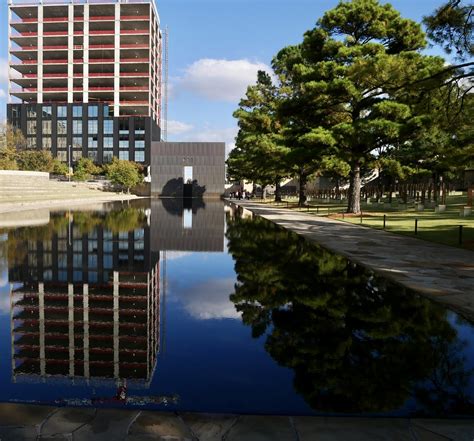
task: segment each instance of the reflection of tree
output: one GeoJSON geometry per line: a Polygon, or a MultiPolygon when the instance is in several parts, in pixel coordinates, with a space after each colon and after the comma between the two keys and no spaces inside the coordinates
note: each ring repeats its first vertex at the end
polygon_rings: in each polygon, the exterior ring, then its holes
{"type": "Polygon", "coordinates": [[[68,228],[69,222],[73,222],[71,226],[82,234],[86,234],[90,233],[100,225],[102,225],[114,234],[132,231],[138,228],[143,227],[146,223],[146,216],[144,210],[131,207],[127,207],[107,212],[85,212],[77,211],[69,213],[52,213],[48,224],[43,226],[27,227],[20,228],[13,230],[0,230],[0,234],[8,232],[8,259],[10,263],[21,263],[26,257],[28,250],[28,241],[47,241],[52,239],[53,235],[68,228]]]}
{"type": "MultiPolygon", "coordinates": [[[[386,411],[400,408],[416,387],[440,368],[435,348],[441,349],[440,342],[448,349],[456,340],[456,332],[447,321],[445,310],[441,307],[363,271],[343,257],[335,255],[261,218],[243,219],[238,217],[228,222],[229,249],[235,260],[238,281],[231,299],[242,314],[244,323],[251,326],[254,337],[267,333],[265,347],[274,359],[295,371],[295,387],[315,410],[349,412],[386,411]]],[[[432,410],[439,404],[439,399],[426,392],[422,402],[432,410]]],[[[460,388],[467,380],[467,373],[451,378],[460,388]]],[[[463,360],[451,358],[458,373],[463,372],[463,360]]],[[[425,390],[431,387],[426,381],[425,390]]]]}

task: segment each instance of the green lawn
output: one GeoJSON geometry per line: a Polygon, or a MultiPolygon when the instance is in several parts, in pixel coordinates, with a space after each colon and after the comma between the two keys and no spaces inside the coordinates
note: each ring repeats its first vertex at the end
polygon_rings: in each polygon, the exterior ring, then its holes
{"type": "MultiPolygon", "coordinates": [[[[386,230],[393,233],[407,235],[430,241],[474,250],[474,215],[467,217],[460,217],[460,210],[466,203],[466,195],[461,196],[448,196],[446,212],[440,213],[435,213],[433,208],[427,208],[422,212],[416,212],[413,204],[404,210],[396,207],[387,207],[381,204],[362,204],[362,225],[378,229],[383,229],[384,214],[386,219],[386,230]],[[463,225],[462,238],[462,246],[459,242],[459,225],[463,225]],[[418,231],[415,236],[415,219],[418,219],[418,231]]],[[[308,212],[320,216],[327,216],[356,224],[361,224],[361,216],[349,216],[345,214],[346,204],[335,201],[324,202],[310,201],[307,207],[301,208],[297,206],[297,198],[287,198],[281,203],[276,205],[280,207],[287,207],[293,210],[308,212]]],[[[267,200],[263,203],[275,205],[272,201],[267,200]]]]}

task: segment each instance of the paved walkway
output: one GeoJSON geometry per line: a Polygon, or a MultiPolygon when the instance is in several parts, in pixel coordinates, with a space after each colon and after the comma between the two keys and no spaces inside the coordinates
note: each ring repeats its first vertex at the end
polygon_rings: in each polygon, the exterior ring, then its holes
{"type": "Polygon", "coordinates": [[[448,440],[463,441],[472,441],[474,437],[474,420],[439,420],[372,418],[348,418],[216,415],[188,413],[175,413],[84,408],[58,408],[43,406],[12,404],[0,404],[0,440],[5,441],[136,441],[167,440],[180,441],[375,441],[444,441],[448,440]]]}
{"type": "Polygon", "coordinates": [[[425,296],[442,303],[474,322],[474,252],[424,241],[416,238],[406,237],[383,231],[299,212],[295,212],[287,209],[271,207],[249,201],[231,201],[275,223],[295,232],[374,271],[406,287],[417,291],[425,296]]]}

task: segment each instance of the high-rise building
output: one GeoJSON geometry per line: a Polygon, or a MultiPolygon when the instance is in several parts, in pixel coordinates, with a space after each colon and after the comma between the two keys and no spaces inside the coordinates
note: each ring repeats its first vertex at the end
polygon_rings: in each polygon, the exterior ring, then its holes
{"type": "Polygon", "coordinates": [[[162,40],[158,13],[154,0],[9,0],[9,103],[7,107],[7,118],[12,125],[20,129],[26,137],[28,148],[50,150],[53,156],[65,162],[75,162],[82,157],[88,157],[99,163],[105,163],[116,157],[150,165],[151,141],[160,141],[161,71],[162,40]]]}

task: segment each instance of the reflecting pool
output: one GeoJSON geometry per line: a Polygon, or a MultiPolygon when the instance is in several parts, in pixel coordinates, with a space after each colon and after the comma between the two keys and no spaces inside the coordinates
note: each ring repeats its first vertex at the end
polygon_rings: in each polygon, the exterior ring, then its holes
{"type": "Polygon", "coordinates": [[[18,214],[18,221],[0,216],[0,401],[25,402],[74,406],[123,407],[229,413],[411,415],[465,416],[474,414],[474,327],[461,317],[330,252],[247,211],[216,202],[196,201],[189,205],[171,198],[87,207],[80,210],[18,214]]]}

